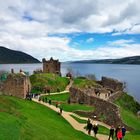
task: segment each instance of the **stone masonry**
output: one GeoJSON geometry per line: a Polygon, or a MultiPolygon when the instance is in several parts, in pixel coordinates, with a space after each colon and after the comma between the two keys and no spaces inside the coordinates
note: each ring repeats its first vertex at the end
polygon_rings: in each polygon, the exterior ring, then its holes
{"type": "Polygon", "coordinates": [[[20,73],[18,74],[10,74],[8,75],[6,80],[1,83],[1,85],[0,92],[5,95],[15,96],[21,98],[26,98],[26,95],[30,92],[31,88],[31,84],[29,78],[28,76],[27,78],[27,76],[20,73]]]}
{"type": "Polygon", "coordinates": [[[60,75],[61,74],[60,70],[60,66],[61,62],[60,64],[59,60],[54,60],[51,56],[50,60],[46,60],[45,58],[42,59],[43,65],[43,72],[46,73],[50,73],[59,74],[60,75]]]}
{"type": "Polygon", "coordinates": [[[122,83],[117,80],[111,78],[103,77],[102,76],[101,85],[104,86],[106,88],[112,89],[114,91],[123,91],[123,83],[122,83]]]}
{"type": "MultiPolygon", "coordinates": [[[[86,93],[85,91],[77,88],[71,87],[70,90],[70,99],[71,103],[83,103],[89,105],[91,105],[96,109],[92,112],[76,111],[76,113],[81,114],[83,114],[87,116],[87,117],[94,118],[95,114],[99,120],[103,117],[104,119],[100,121],[102,121],[106,123],[106,124],[111,125],[117,126],[120,125],[124,125],[120,117],[119,110],[119,108],[114,104],[112,102],[106,101],[97,97],[93,96],[93,94],[86,93]]],[[[129,128],[126,126],[129,130],[131,128],[129,128]]]]}

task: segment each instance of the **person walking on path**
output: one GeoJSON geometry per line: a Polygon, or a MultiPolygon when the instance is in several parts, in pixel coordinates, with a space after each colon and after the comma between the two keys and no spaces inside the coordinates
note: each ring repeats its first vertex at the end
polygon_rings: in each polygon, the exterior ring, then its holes
{"type": "Polygon", "coordinates": [[[118,126],[115,130],[115,136],[117,139],[118,140],[117,135],[118,132],[120,128],[120,126],[118,126]]]}
{"type": "Polygon", "coordinates": [[[98,132],[98,128],[97,124],[94,124],[93,127],[94,134],[95,138],[98,132]]]}
{"type": "Polygon", "coordinates": [[[56,109],[58,106],[58,102],[56,102],[56,109]]]}
{"type": "Polygon", "coordinates": [[[87,127],[90,122],[90,119],[88,117],[87,123],[87,127]]]}
{"type": "Polygon", "coordinates": [[[51,100],[49,100],[49,105],[51,105],[51,100]]]}
{"type": "Polygon", "coordinates": [[[126,129],[123,125],[122,130],[122,140],[124,140],[124,138],[126,131],[126,129]]]}
{"type": "Polygon", "coordinates": [[[92,126],[93,128],[92,124],[88,118],[87,124],[87,128],[89,136],[91,134],[92,126]]]}
{"type": "Polygon", "coordinates": [[[113,140],[114,138],[113,139],[114,135],[114,128],[115,127],[111,126],[109,136],[108,140],[110,140],[111,137],[112,139],[113,140]]]}
{"type": "Polygon", "coordinates": [[[119,128],[117,134],[117,138],[118,140],[122,140],[122,132],[121,128],[119,128]]]}
{"type": "Polygon", "coordinates": [[[61,106],[60,108],[60,115],[62,115],[62,110],[63,110],[61,106]]]}

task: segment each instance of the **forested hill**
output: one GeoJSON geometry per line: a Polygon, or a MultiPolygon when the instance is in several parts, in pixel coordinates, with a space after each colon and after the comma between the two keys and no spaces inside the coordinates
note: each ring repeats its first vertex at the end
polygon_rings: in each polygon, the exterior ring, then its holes
{"type": "Polygon", "coordinates": [[[0,64],[4,64],[17,63],[40,63],[40,61],[30,55],[27,54],[23,52],[13,50],[0,46],[0,64]]]}
{"type": "Polygon", "coordinates": [[[70,63],[98,63],[102,64],[100,63],[107,64],[140,64],[140,56],[131,56],[133,57],[128,57],[117,59],[108,59],[94,60],[88,60],[74,61],[70,63]]]}

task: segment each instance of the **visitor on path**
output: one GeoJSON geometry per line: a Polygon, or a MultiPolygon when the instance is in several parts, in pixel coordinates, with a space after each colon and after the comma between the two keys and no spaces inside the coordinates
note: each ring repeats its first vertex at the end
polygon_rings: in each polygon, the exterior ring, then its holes
{"type": "Polygon", "coordinates": [[[114,135],[114,126],[111,126],[109,136],[108,140],[110,140],[111,137],[112,139],[113,140],[114,138],[113,139],[114,135]]]}
{"type": "Polygon", "coordinates": [[[60,108],[60,115],[62,115],[62,110],[63,110],[61,106],[60,108]]]}
{"type": "Polygon", "coordinates": [[[56,102],[56,109],[58,106],[58,102],[56,102]]]}
{"type": "Polygon", "coordinates": [[[90,119],[88,117],[87,123],[87,127],[90,122],[90,119]]]}
{"type": "Polygon", "coordinates": [[[122,140],[122,130],[123,129],[119,128],[117,134],[117,140],[122,140]]]}
{"type": "Polygon", "coordinates": [[[51,105],[51,100],[49,100],[49,105],[51,105]]]}
{"type": "Polygon", "coordinates": [[[47,97],[45,97],[44,102],[48,103],[46,102],[48,101],[47,97]]]}
{"type": "Polygon", "coordinates": [[[122,140],[124,140],[124,138],[126,131],[126,129],[123,125],[122,130],[122,140]]]}
{"type": "Polygon", "coordinates": [[[45,98],[43,96],[42,101],[45,102],[45,98]]]}
{"type": "Polygon", "coordinates": [[[115,130],[115,136],[117,139],[118,140],[117,135],[118,132],[120,128],[120,126],[118,126],[115,130]]]}
{"type": "Polygon", "coordinates": [[[88,119],[87,124],[87,128],[89,136],[91,133],[92,128],[93,126],[91,122],[90,123],[90,119],[88,119]]]}
{"type": "Polygon", "coordinates": [[[38,97],[38,101],[41,101],[41,99],[42,98],[38,97]]]}
{"type": "Polygon", "coordinates": [[[95,138],[98,132],[98,128],[97,124],[94,124],[93,127],[94,134],[95,138]]]}

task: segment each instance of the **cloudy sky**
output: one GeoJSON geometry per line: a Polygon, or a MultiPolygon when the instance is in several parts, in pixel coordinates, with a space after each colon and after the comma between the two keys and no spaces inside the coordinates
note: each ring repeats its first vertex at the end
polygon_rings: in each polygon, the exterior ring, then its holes
{"type": "Polygon", "coordinates": [[[8,48],[25,52],[32,55],[40,60],[44,57],[48,59],[52,56],[55,58],[58,58],[62,61],[76,60],[95,59],[118,58],[127,56],[140,55],[140,7],[139,0],[73,0],[0,0],[0,46],[4,46],[8,48]]]}

